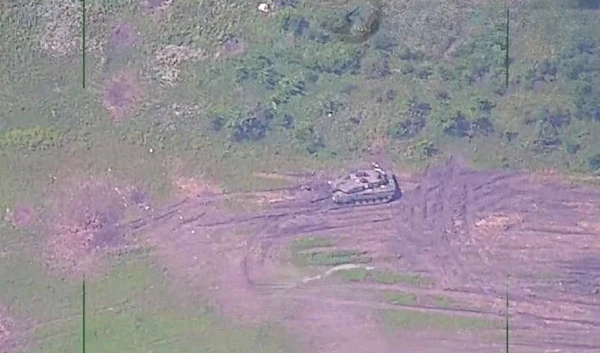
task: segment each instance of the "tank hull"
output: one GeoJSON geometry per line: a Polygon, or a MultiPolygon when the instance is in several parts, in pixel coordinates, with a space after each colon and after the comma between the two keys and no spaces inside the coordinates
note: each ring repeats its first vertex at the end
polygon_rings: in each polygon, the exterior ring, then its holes
{"type": "Polygon", "coordinates": [[[339,190],[333,191],[332,199],[335,204],[346,205],[378,204],[392,202],[397,194],[398,186],[394,178],[390,178],[390,182],[386,185],[379,187],[355,193],[346,193],[339,190]]]}

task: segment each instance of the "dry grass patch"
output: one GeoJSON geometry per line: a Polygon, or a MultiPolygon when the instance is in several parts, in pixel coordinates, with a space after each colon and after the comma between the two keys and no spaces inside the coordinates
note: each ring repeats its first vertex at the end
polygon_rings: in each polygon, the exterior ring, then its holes
{"type": "Polygon", "coordinates": [[[44,31],[40,41],[40,46],[43,52],[55,57],[62,57],[74,54],[80,49],[79,46],[81,30],[81,5],[74,1],[50,0],[43,3],[39,10],[40,16],[44,27],[44,31]]]}
{"type": "Polygon", "coordinates": [[[175,180],[175,184],[179,193],[183,196],[192,197],[213,196],[222,194],[223,190],[218,186],[203,180],[193,177],[180,177],[175,180]]]}
{"type": "Polygon", "coordinates": [[[474,227],[478,230],[483,233],[496,233],[504,231],[509,227],[520,222],[521,222],[521,217],[516,214],[512,215],[490,215],[483,218],[475,222],[474,227]]]}
{"type": "Polygon", "coordinates": [[[247,47],[244,41],[240,38],[235,37],[231,37],[223,41],[221,45],[219,50],[215,54],[215,59],[220,59],[218,58],[225,59],[231,57],[237,57],[242,55],[247,51],[247,47]]]}
{"type": "Polygon", "coordinates": [[[181,69],[180,68],[183,63],[187,62],[191,62],[205,58],[205,51],[198,49],[194,49],[186,46],[168,45],[165,47],[157,50],[154,54],[154,59],[153,68],[161,83],[170,86],[175,86],[180,80],[181,69]]]}
{"type": "Polygon", "coordinates": [[[117,23],[112,29],[109,40],[109,46],[112,48],[126,48],[135,46],[139,43],[141,38],[140,34],[134,26],[128,23],[117,23]]]}

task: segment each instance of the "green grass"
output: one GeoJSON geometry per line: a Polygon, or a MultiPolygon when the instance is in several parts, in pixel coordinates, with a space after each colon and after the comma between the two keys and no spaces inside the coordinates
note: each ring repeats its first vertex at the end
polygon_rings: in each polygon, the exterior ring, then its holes
{"type": "Polygon", "coordinates": [[[362,282],[367,279],[368,275],[368,270],[362,268],[359,268],[355,269],[350,269],[338,271],[337,270],[336,275],[344,281],[351,282],[362,282]]]}
{"type": "Polygon", "coordinates": [[[355,250],[345,250],[337,249],[339,250],[327,251],[312,251],[295,253],[295,262],[301,266],[335,266],[353,263],[368,263],[373,259],[367,255],[367,252],[355,250]]]}
{"type": "Polygon", "coordinates": [[[360,268],[354,269],[347,269],[336,272],[336,275],[343,280],[348,281],[355,282],[370,281],[383,284],[400,284],[415,285],[419,286],[428,285],[434,283],[431,279],[425,276],[418,274],[390,271],[391,270],[368,270],[360,268]]]}
{"type": "Polygon", "coordinates": [[[501,324],[495,321],[477,318],[471,318],[432,313],[423,313],[410,310],[390,310],[385,312],[385,321],[388,326],[393,329],[410,330],[430,330],[453,331],[464,330],[493,329],[500,328],[501,324]]]}
{"type": "Polygon", "coordinates": [[[415,304],[417,301],[417,295],[416,295],[412,293],[394,292],[389,292],[384,294],[384,298],[386,302],[388,302],[392,304],[404,305],[408,305],[415,304]]]}
{"type": "Polygon", "coordinates": [[[449,308],[455,305],[455,301],[450,298],[442,296],[435,296],[433,299],[434,304],[436,307],[445,308],[449,308]]]}
{"type": "MultiPolygon", "coordinates": [[[[512,28],[514,40],[513,91],[503,95],[496,94],[494,77],[485,77],[476,85],[466,81],[469,67],[487,66],[486,71],[500,69],[497,65],[501,5],[463,6],[433,1],[401,9],[388,3],[384,25],[372,41],[372,49],[336,42],[321,44],[309,38],[319,31],[318,21],[334,14],[326,5],[306,4],[306,9],[279,9],[272,19],[245,15],[255,8],[243,2],[198,4],[190,0],[180,1],[169,8],[169,19],[156,24],[143,16],[133,2],[97,1],[89,8],[88,46],[109,40],[111,27],[122,20],[136,26],[143,38],[137,48],[88,52],[88,89],[82,90],[78,47],[59,59],[50,61],[39,49],[39,41],[45,35],[47,20],[34,21],[34,0],[5,14],[1,42],[7,44],[2,56],[0,100],[7,105],[1,117],[5,155],[0,156],[1,164],[10,163],[10,155],[72,160],[63,150],[89,150],[85,158],[91,165],[106,164],[117,156],[112,145],[136,152],[124,154],[123,163],[112,169],[139,178],[139,182],[154,183],[163,193],[169,189],[166,174],[173,170],[173,155],[181,159],[177,173],[202,176],[216,180],[229,190],[247,190],[271,185],[275,182],[253,177],[252,171],[285,169],[314,168],[351,161],[375,140],[386,140],[388,152],[406,167],[422,167],[438,161],[446,151],[462,153],[482,165],[552,167],[567,171],[595,172],[589,162],[598,149],[594,137],[600,125],[591,119],[572,120],[556,129],[560,142],[542,153],[534,148],[540,134],[555,134],[554,128],[543,130],[543,123],[532,125],[525,120],[542,116],[535,112],[542,102],[552,113],[561,114],[560,107],[572,107],[571,116],[586,100],[576,88],[598,80],[591,56],[578,52],[571,56],[575,39],[595,49],[596,15],[591,11],[563,10],[564,3],[539,2],[514,11],[527,14],[527,23],[515,22],[512,28]],[[238,35],[246,44],[247,53],[231,60],[187,62],[179,66],[181,81],[174,87],[160,86],[149,62],[154,51],[169,44],[214,50],[224,34],[238,35]],[[104,78],[128,67],[140,71],[144,95],[140,107],[117,127],[109,123],[107,111],[102,106],[104,78]],[[483,115],[494,124],[494,133],[485,137],[472,125],[473,138],[450,136],[443,131],[457,116],[447,115],[460,109],[469,121],[483,115]],[[252,127],[244,118],[258,102],[269,107],[275,97],[290,96],[278,103],[273,119],[252,127]],[[557,77],[542,90],[527,89],[530,80],[541,79],[538,61],[558,67],[557,77]],[[439,59],[441,30],[458,39],[455,55],[448,61],[439,59]],[[310,35],[298,36],[292,47],[281,32],[291,33],[301,17],[312,23],[310,35]],[[266,133],[254,139],[236,142],[229,138],[239,129],[264,129],[266,133]],[[402,69],[404,73],[387,73],[376,79],[370,77],[385,62],[402,69]],[[568,75],[577,66],[591,71],[577,80],[568,75]],[[359,60],[361,68],[356,74],[340,64],[359,60]],[[290,86],[304,80],[302,94],[290,94],[290,86]],[[224,128],[216,132],[212,123],[218,115],[224,119],[224,128]],[[284,117],[294,117],[296,127],[284,128],[284,117]],[[438,95],[444,91],[454,93],[447,101],[438,95]],[[396,44],[397,50],[390,54],[383,47],[396,44]],[[420,111],[419,104],[428,104],[431,110],[420,111]],[[507,142],[506,135],[516,132],[520,134],[507,142]],[[547,27],[549,17],[559,29],[547,27]],[[157,152],[152,156],[145,153],[151,147],[157,152]],[[427,118],[425,126],[419,125],[421,117],[427,118]],[[128,162],[141,160],[130,169],[128,162]],[[94,20],[107,15],[110,21],[94,20]],[[423,21],[433,15],[438,21],[423,21]],[[326,71],[338,68],[339,75],[326,71]],[[490,112],[480,107],[494,106],[490,112]],[[307,78],[317,75],[315,83],[307,78]],[[246,71],[249,78],[239,78],[246,71]],[[327,119],[330,110],[337,112],[327,119]],[[24,41],[33,45],[16,45],[24,41]]],[[[18,198],[19,182],[6,179],[7,204],[18,198]]],[[[33,178],[31,190],[39,189],[50,167],[43,166],[33,178]]],[[[15,174],[26,172],[26,165],[10,169],[15,174]]],[[[58,4],[49,3],[42,12],[58,4]]]]}
{"type": "Polygon", "coordinates": [[[312,236],[310,237],[304,237],[295,239],[292,245],[293,251],[298,251],[307,250],[315,248],[320,248],[331,247],[335,245],[335,242],[331,238],[325,237],[316,237],[312,236]]]}
{"type": "MultiPolygon", "coordinates": [[[[336,245],[334,240],[328,237],[316,236],[296,238],[290,245],[290,249],[292,253],[294,263],[299,266],[335,266],[353,263],[369,263],[372,259],[367,252],[356,250],[339,249],[327,250],[321,248],[330,248],[336,245]]],[[[346,271],[337,271],[341,273],[346,271]]]]}
{"type": "MultiPolygon", "coordinates": [[[[86,339],[88,351],[119,352],[158,352],[193,351],[202,347],[202,351],[219,352],[237,352],[253,350],[268,352],[279,352],[283,349],[294,349],[287,345],[285,336],[277,326],[254,327],[243,327],[224,322],[200,301],[184,296],[175,296],[169,290],[168,280],[164,278],[150,256],[144,253],[119,259],[110,273],[103,278],[87,279],[86,339]]],[[[18,259],[16,254],[11,254],[2,268],[3,293],[12,312],[22,317],[35,318],[40,323],[34,331],[28,352],[49,352],[79,351],[81,347],[81,284],[76,281],[61,281],[50,276],[34,264],[27,265],[18,259]],[[12,266],[18,266],[19,270],[9,275],[5,271],[13,270],[12,266]]]]}

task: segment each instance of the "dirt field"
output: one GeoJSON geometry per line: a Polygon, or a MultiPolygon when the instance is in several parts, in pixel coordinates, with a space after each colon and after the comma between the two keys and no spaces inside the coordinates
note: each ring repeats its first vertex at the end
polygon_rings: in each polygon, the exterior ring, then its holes
{"type": "MultiPolygon", "coordinates": [[[[254,206],[255,212],[232,212],[221,206],[224,196],[190,197],[167,210],[126,225],[132,237],[151,243],[156,249],[167,273],[180,281],[174,295],[211,297],[224,315],[245,322],[282,320],[295,332],[307,339],[305,343],[312,352],[397,352],[399,347],[416,347],[425,352],[446,352],[450,349],[468,348],[470,352],[491,352],[502,348],[502,329],[494,331],[497,343],[485,342],[478,336],[440,334],[437,330],[421,330],[407,336],[400,332],[391,334],[378,313],[391,308],[478,318],[503,319],[506,278],[509,274],[513,338],[511,343],[514,352],[593,352],[600,348],[600,193],[579,187],[567,186],[550,177],[539,177],[517,172],[472,170],[451,159],[445,166],[433,169],[422,175],[398,177],[402,190],[402,198],[386,205],[338,207],[322,196],[327,195],[323,181],[318,178],[299,180],[299,185],[310,186],[247,194],[227,195],[228,199],[254,206]],[[334,239],[337,247],[359,249],[372,259],[368,265],[374,268],[419,273],[433,280],[432,285],[418,286],[396,283],[346,282],[317,277],[307,281],[307,273],[292,265],[289,243],[295,239],[315,235],[334,239]],[[382,290],[399,290],[424,296],[452,298],[452,308],[443,308],[418,302],[405,305],[390,305],[374,299],[373,293],[382,290]]],[[[325,270],[312,269],[314,275],[325,270]]]]}

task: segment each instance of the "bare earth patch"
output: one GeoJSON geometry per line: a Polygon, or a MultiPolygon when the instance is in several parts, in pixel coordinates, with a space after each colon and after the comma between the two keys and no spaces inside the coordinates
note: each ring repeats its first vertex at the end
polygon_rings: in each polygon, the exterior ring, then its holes
{"type": "Polygon", "coordinates": [[[252,174],[256,177],[274,180],[292,181],[298,181],[300,177],[288,175],[270,172],[256,172],[252,174]]]}
{"type": "MultiPolygon", "coordinates": [[[[205,197],[190,198],[159,216],[160,220],[147,225],[142,236],[154,245],[159,259],[178,282],[174,289],[176,295],[207,296],[224,316],[252,324],[273,320],[289,324],[289,329],[305,337],[306,352],[362,352],[385,353],[397,351],[398,345],[390,345],[378,312],[402,309],[402,325],[427,325],[416,335],[406,335],[406,347],[421,347],[422,352],[437,353],[468,346],[472,352],[482,353],[492,351],[496,341],[464,341],[455,333],[465,331],[477,338],[481,320],[499,322],[503,319],[506,274],[511,273],[511,310],[516,345],[588,353],[600,348],[600,288],[600,252],[597,229],[600,212],[600,193],[588,189],[551,183],[535,183],[525,172],[475,171],[452,159],[446,164],[412,176],[397,175],[401,185],[417,185],[403,190],[402,198],[389,204],[354,207],[337,207],[326,197],[303,197],[300,188],[289,188],[288,195],[297,195],[295,200],[279,197],[277,189],[264,193],[239,193],[230,197],[242,199],[264,197],[275,202],[271,206],[236,212],[218,207],[219,198],[205,197]],[[302,269],[292,266],[288,250],[291,240],[304,237],[325,237],[335,243],[335,250],[358,251],[359,255],[322,255],[308,259],[320,265],[302,269]],[[331,260],[337,264],[358,263],[393,272],[364,280],[335,282],[335,276],[326,276],[331,260]],[[414,304],[385,303],[373,295],[378,291],[397,291],[414,294],[418,298],[414,304]],[[423,300],[435,297],[451,298],[451,308],[429,307],[423,300]],[[405,281],[406,276],[395,276],[393,271],[426,276],[427,285],[405,281]],[[443,334],[434,326],[439,318],[447,327],[443,334]],[[412,323],[412,312],[421,314],[412,323]]],[[[483,334],[500,334],[500,330],[486,329],[483,334]]]]}
{"type": "Polygon", "coordinates": [[[132,47],[138,44],[141,38],[139,33],[136,28],[132,25],[128,23],[119,23],[113,27],[111,33],[109,40],[109,45],[113,48],[125,48],[132,47]]]}
{"type": "Polygon", "coordinates": [[[288,318],[287,324],[289,329],[302,336],[308,338],[305,344],[310,352],[321,353],[392,353],[398,351],[398,347],[392,347],[385,337],[382,324],[373,311],[368,308],[351,308],[345,304],[334,301],[324,303],[319,297],[314,298],[292,301],[297,307],[294,315],[288,318]]]}
{"type": "Polygon", "coordinates": [[[103,251],[117,247],[127,247],[123,232],[119,225],[124,217],[125,209],[136,201],[144,202],[143,195],[132,194],[123,188],[119,188],[118,183],[108,178],[84,179],[70,178],[56,191],[49,205],[50,214],[46,216],[45,222],[49,233],[46,255],[47,263],[52,269],[76,275],[96,273],[100,265],[99,258],[103,251]]]}
{"type": "Polygon", "coordinates": [[[13,333],[13,324],[12,320],[7,317],[4,312],[0,311],[0,351],[4,352],[8,352],[11,345],[11,337],[13,333]]]}
{"type": "Polygon", "coordinates": [[[222,194],[222,189],[217,186],[193,177],[185,178],[180,176],[175,182],[175,184],[182,195],[183,196],[196,197],[209,196],[213,196],[222,194]]]}
{"type": "Polygon", "coordinates": [[[26,344],[24,334],[31,328],[25,325],[25,323],[10,316],[9,312],[5,306],[0,305],[0,352],[5,353],[9,353],[22,351],[26,344]]]}
{"type": "Polygon", "coordinates": [[[245,53],[247,49],[244,41],[240,38],[232,37],[225,40],[221,46],[220,50],[215,54],[215,58],[221,58],[236,57],[241,55],[245,53]]]}
{"type": "Polygon", "coordinates": [[[173,4],[175,0],[145,0],[141,2],[140,6],[143,11],[152,16],[157,17],[166,11],[173,4]]]}
{"type": "Polygon", "coordinates": [[[30,225],[36,220],[37,216],[36,210],[32,207],[23,205],[18,205],[13,209],[7,209],[7,218],[10,223],[16,228],[21,229],[28,227],[30,225]]]}
{"type": "Polygon", "coordinates": [[[226,214],[209,206],[196,208],[187,213],[184,209],[174,214],[171,220],[156,228],[152,225],[145,239],[156,251],[163,266],[178,285],[173,288],[175,296],[191,295],[196,299],[200,297],[208,301],[220,314],[229,319],[247,324],[264,324],[275,315],[278,305],[276,301],[267,302],[255,294],[245,275],[242,264],[248,245],[246,237],[240,229],[224,228],[218,226],[213,229],[197,229],[192,225],[199,220],[218,224],[222,222],[228,223],[226,214]],[[182,291],[181,288],[193,289],[191,291],[182,291]]]}
{"type": "Polygon", "coordinates": [[[109,111],[113,120],[116,121],[122,121],[126,115],[133,113],[141,101],[142,95],[140,84],[135,75],[129,72],[122,72],[117,74],[108,81],[106,85],[104,97],[104,105],[109,111]]]}
{"type": "Polygon", "coordinates": [[[265,191],[263,192],[257,193],[252,196],[254,196],[252,201],[256,204],[262,207],[268,205],[288,201],[292,201],[296,198],[288,192],[284,191],[265,191]]]}

